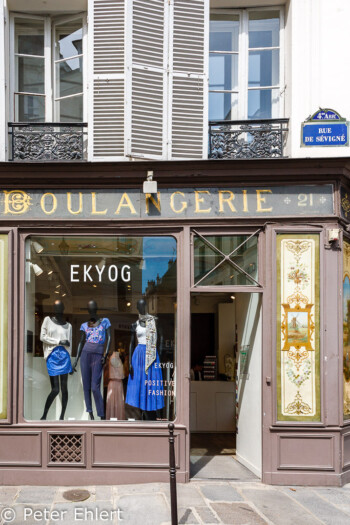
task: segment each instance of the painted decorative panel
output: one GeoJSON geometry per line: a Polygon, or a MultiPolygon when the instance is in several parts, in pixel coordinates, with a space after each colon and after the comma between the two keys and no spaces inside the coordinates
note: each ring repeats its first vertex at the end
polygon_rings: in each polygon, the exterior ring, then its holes
{"type": "Polygon", "coordinates": [[[278,420],[303,421],[320,421],[320,386],[319,327],[319,236],[315,234],[282,234],[277,236],[277,377],[278,399],[278,420]]]}
{"type": "Polygon", "coordinates": [[[7,373],[8,369],[7,364],[7,339],[8,327],[7,329],[8,311],[8,240],[7,235],[0,235],[0,419],[7,419],[7,373]]]}
{"type": "Polygon", "coordinates": [[[344,239],[343,248],[343,407],[344,419],[350,419],[350,243],[344,239]]]}

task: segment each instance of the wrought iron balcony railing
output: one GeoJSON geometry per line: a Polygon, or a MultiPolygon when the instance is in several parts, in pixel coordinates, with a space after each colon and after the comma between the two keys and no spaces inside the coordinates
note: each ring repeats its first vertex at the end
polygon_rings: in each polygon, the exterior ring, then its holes
{"type": "Polygon", "coordinates": [[[8,123],[9,131],[11,156],[10,160],[15,161],[70,161],[75,160],[80,161],[84,160],[86,156],[85,152],[86,148],[85,140],[87,124],[83,123],[8,123]]]}
{"type": "Polygon", "coordinates": [[[222,121],[209,121],[209,159],[250,159],[283,158],[283,150],[287,132],[289,119],[264,119],[260,120],[222,121]]]}

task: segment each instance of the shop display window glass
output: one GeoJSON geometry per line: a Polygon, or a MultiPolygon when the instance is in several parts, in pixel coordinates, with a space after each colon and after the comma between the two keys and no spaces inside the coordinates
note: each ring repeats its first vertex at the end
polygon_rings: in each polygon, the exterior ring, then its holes
{"type": "Polygon", "coordinates": [[[36,236],[26,239],[24,366],[24,417],[28,420],[83,420],[92,419],[112,421],[127,420],[167,421],[175,418],[176,309],[177,271],[177,240],[172,236],[122,237],[78,237],[36,236]]]}
{"type": "Polygon", "coordinates": [[[215,286],[219,285],[226,286],[235,285],[254,286],[258,284],[258,240],[256,235],[235,235],[231,236],[199,235],[194,235],[194,282],[195,286],[215,286]]]}

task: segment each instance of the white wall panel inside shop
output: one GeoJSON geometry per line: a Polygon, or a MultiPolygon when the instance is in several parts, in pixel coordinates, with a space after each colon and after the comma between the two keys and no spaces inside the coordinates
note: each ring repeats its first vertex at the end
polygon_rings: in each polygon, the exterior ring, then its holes
{"type": "Polygon", "coordinates": [[[239,356],[237,376],[238,380],[237,388],[238,404],[236,447],[236,456],[239,461],[260,477],[262,470],[262,455],[261,398],[262,387],[261,382],[262,348],[261,295],[256,293],[238,293],[236,297],[236,320],[238,331],[238,352],[239,356]],[[246,362],[246,366],[241,361],[243,356],[246,362]]]}

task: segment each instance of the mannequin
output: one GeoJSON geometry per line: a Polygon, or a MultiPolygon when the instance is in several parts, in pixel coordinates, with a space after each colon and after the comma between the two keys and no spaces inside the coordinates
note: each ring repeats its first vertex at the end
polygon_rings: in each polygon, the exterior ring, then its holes
{"type": "Polygon", "coordinates": [[[90,300],[87,307],[90,317],[89,321],[82,324],[80,328],[81,336],[78,346],[76,359],[73,365],[73,373],[76,369],[79,360],[81,357],[81,370],[86,410],[89,414],[90,419],[94,419],[91,401],[91,390],[93,394],[98,415],[101,419],[105,419],[103,400],[100,389],[103,367],[107,361],[111,340],[111,324],[108,318],[99,318],[97,314],[98,306],[94,300],[90,300]],[[106,351],[103,350],[106,342],[106,351]]]}
{"type": "Polygon", "coordinates": [[[106,402],[106,419],[116,418],[119,420],[125,420],[124,394],[122,381],[124,378],[123,364],[120,357],[118,350],[115,350],[111,355],[108,366],[109,370],[109,377],[106,402]]]}
{"type": "Polygon", "coordinates": [[[142,411],[142,419],[151,420],[156,419],[156,411],[164,408],[163,380],[158,353],[156,349],[157,339],[156,318],[148,313],[145,299],[140,299],[137,303],[137,309],[139,313],[139,318],[137,322],[132,325],[132,331],[129,349],[129,375],[127,389],[126,402],[129,406],[137,408],[142,411]],[[135,345],[137,339],[137,345],[135,345]]]}
{"type": "Polygon", "coordinates": [[[50,379],[51,387],[51,391],[47,398],[45,405],[44,412],[40,420],[46,420],[48,412],[61,387],[62,395],[62,407],[60,420],[63,420],[68,401],[68,388],[67,390],[68,375],[72,370],[70,358],[72,335],[72,326],[63,318],[64,306],[62,301],[56,300],[54,304],[54,315],[50,318],[49,316],[45,317],[41,328],[40,339],[43,343],[44,357],[46,360],[47,368],[50,379]]]}

